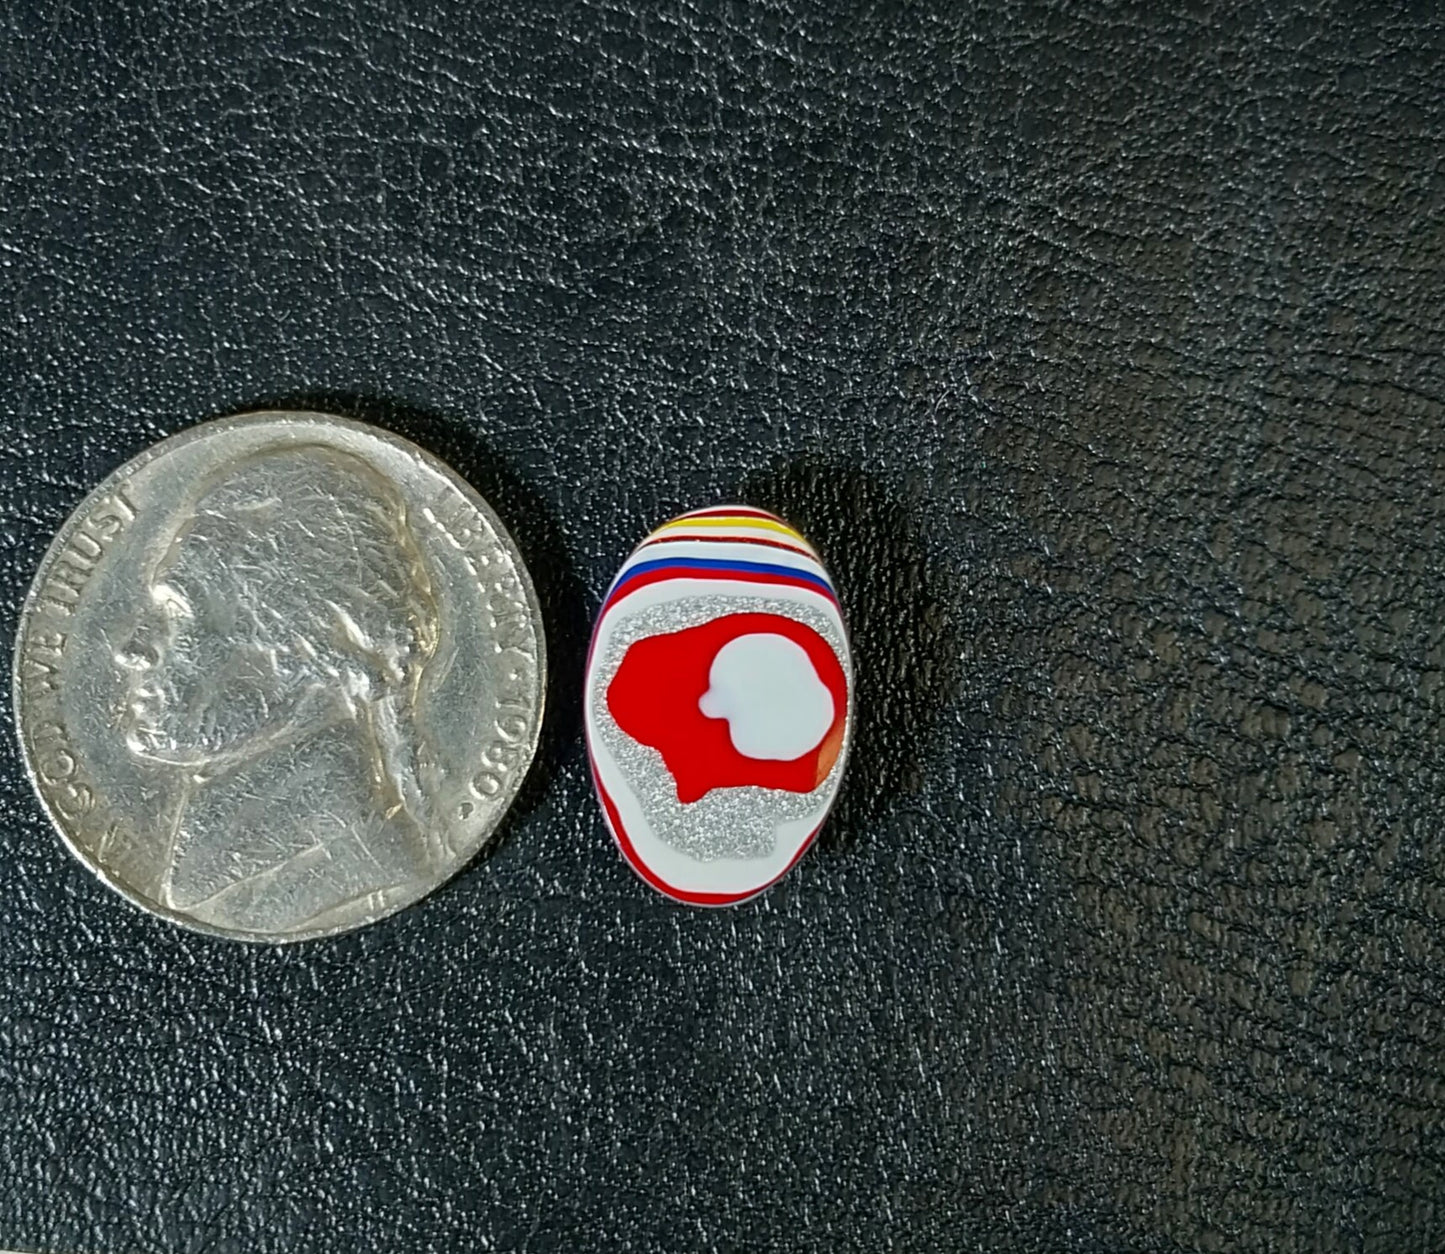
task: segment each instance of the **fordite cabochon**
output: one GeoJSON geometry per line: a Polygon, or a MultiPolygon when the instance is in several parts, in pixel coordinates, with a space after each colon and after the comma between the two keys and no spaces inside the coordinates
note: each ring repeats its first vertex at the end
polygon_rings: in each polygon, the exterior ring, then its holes
{"type": "Polygon", "coordinates": [[[594,629],[585,685],[585,718],[592,772],[608,825],[628,863],[656,890],[690,905],[727,905],[749,899],[779,879],[812,843],[838,791],[851,732],[852,663],[834,586],[816,552],[798,532],[765,510],[723,506],[689,513],[658,527],[629,557],[609,589],[594,629]]]}

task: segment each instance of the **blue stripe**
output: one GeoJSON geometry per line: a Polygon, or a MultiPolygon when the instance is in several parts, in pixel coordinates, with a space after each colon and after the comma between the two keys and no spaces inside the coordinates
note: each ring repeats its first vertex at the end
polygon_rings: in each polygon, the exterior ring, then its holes
{"type": "Polygon", "coordinates": [[[780,575],[798,579],[815,586],[830,596],[835,596],[833,587],[826,579],[795,567],[772,564],[687,557],[689,558],[664,558],[637,564],[626,571],[625,577],[617,581],[609,591],[603,602],[608,601],[638,576],[654,571],[667,569],[688,570],[717,570],[735,572],[743,575],[756,574],[780,575]]]}

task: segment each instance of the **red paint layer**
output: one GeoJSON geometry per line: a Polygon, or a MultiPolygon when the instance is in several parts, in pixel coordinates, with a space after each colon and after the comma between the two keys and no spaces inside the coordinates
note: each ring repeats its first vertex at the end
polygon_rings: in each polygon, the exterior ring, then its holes
{"type": "Polygon", "coordinates": [[[799,793],[811,792],[828,775],[841,749],[847,708],[846,676],[829,643],[813,628],[783,616],[765,613],[729,614],[692,628],[645,638],[630,645],[607,691],[608,709],[622,731],[635,740],[658,750],[675,782],[680,803],[695,802],[713,789],[751,785],[799,793]],[[732,745],[726,720],[709,718],[700,711],[699,701],[708,689],[711,665],[720,649],[734,638],[755,633],[772,633],[786,637],[803,648],[834,701],[834,720],[819,744],[807,753],[789,761],[758,760],[741,755],[732,745]]]}

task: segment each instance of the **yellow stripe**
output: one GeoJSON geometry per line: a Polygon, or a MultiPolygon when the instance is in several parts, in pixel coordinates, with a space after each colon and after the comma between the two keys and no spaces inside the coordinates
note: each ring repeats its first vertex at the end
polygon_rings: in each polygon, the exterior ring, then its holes
{"type": "Polygon", "coordinates": [[[759,528],[779,533],[807,545],[806,541],[798,532],[782,523],[767,519],[741,515],[739,516],[720,516],[678,519],[665,524],[658,528],[654,534],[676,530],[702,527],[759,528]]]}

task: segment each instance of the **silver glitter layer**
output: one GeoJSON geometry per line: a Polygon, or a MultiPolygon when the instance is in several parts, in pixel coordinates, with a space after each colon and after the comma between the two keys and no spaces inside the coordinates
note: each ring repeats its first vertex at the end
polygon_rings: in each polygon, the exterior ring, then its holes
{"type": "Polygon", "coordinates": [[[612,719],[605,696],[628,648],[637,640],[657,634],[675,632],[735,613],[771,613],[800,621],[813,628],[831,645],[843,666],[851,694],[852,682],[850,652],[836,620],[820,607],[789,600],[759,596],[718,596],[713,594],[654,605],[631,615],[617,614],[610,641],[594,664],[591,695],[599,735],[638,799],[658,840],[703,862],[721,858],[765,858],[773,852],[777,826],[820,811],[843,769],[851,736],[851,707],[847,714],[843,751],[819,786],[807,794],[750,786],[715,789],[686,806],[678,800],[676,785],[659,751],[633,740],[612,719]]]}

